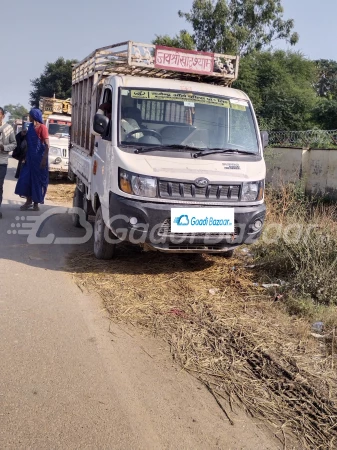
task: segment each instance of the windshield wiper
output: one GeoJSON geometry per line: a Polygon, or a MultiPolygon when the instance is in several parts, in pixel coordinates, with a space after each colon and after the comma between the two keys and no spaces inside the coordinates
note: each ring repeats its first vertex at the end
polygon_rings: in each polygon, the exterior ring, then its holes
{"type": "Polygon", "coordinates": [[[151,147],[143,147],[135,150],[135,154],[145,153],[153,151],[166,151],[167,149],[182,150],[182,151],[189,150],[199,151],[203,150],[197,147],[190,146],[186,145],[174,144],[172,145],[153,146],[151,147]]]}
{"type": "Polygon", "coordinates": [[[238,149],[229,149],[217,148],[213,148],[206,151],[201,151],[193,155],[194,158],[197,158],[209,155],[223,153],[241,154],[246,155],[256,155],[256,153],[242,150],[238,149]]]}

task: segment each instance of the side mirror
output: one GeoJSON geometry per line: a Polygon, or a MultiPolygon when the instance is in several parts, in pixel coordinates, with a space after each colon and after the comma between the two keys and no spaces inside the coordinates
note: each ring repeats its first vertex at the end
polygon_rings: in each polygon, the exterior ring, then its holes
{"type": "Polygon", "coordinates": [[[261,137],[263,148],[266,148],[268,146],[269,142],[269,136],[267,131],[261,131],[261,137]]]}
{"type": "Polygon", "coordinates": [[[101,114],[95,114],[93,124],[93,128],[96,133],[100,135],[104,135],[107,132],[109,124],[109,119],[105,116],[101,114]]]}

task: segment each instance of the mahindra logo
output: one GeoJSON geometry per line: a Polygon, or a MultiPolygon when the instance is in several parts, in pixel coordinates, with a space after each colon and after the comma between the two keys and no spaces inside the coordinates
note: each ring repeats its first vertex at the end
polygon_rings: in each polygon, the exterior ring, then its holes
{"type": "Polygon", "coordinates": [[[195,180],[194,183],[197,187],[202,188],[207,187],[209,183],[209,180],[205,178],[199,178],[195,180]]]}

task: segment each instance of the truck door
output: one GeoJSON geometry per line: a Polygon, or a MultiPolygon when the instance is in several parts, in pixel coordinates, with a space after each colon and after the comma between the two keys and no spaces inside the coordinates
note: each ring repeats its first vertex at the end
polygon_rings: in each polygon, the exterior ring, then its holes
{"type": "Polygon", "coordinates": [[[106,134],[102,136],[96,136],[93,159],[92,190],[92,194],[99,197],[102,209],[104,222],[108,224],[109,216],[109,197],[111,174],[111,169],[109,166],[109,161],[111,160],[112,150],[112,137],[111,133],[112,127],[111,121],[112,111],[113,91],[111,86],[105,86],[103,91],[101,103],[105,105],[104,112],[106,116],[110,119],[109,124],[106,134]]]}

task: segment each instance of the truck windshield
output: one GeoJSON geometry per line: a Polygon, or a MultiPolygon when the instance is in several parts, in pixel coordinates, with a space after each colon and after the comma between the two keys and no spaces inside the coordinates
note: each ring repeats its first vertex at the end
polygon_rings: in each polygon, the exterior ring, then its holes
{"type": "Polygon", "coordinates": [[[121,145],[166,146],[185,145],[189,147],[194,147],[199,150],[222,149],[244,150],[253,153],[259,152],[256,128],[249,101],[185,91],[157,90],[144,90],[137,88],[121,89],[120,136],[121,145]]]}
{"type": "Polygon", "coordinates": [[[69,135],[69,129],[70,125],[68,122],[56,121],[51,121],[53,122],[49,122],[48,131],[49,131],[49,135],[55,136],[56,135],[63,135],[60,137],[68,137],[69,135]]]}

